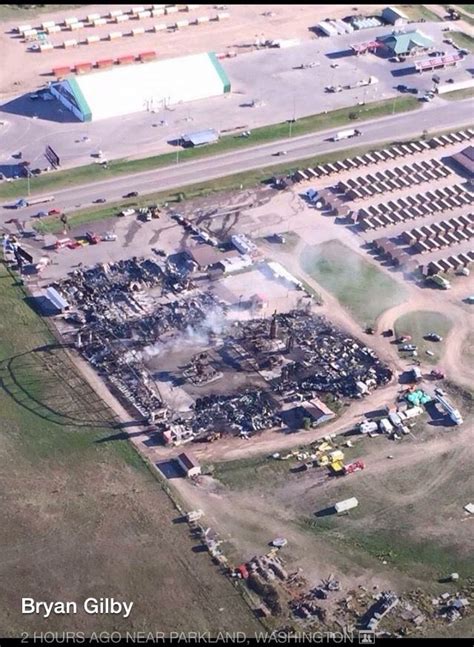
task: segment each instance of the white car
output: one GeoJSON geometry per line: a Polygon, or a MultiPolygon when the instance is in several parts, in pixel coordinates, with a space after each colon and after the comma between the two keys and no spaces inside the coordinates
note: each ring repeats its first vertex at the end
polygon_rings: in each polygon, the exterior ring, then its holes
{"type": "Polygon", "coordinates": [[[111,232],[107,232],[102,236],[102,240],[105,241],[115,241],[117,240],[117,236],[115,233],[111,232]]]}

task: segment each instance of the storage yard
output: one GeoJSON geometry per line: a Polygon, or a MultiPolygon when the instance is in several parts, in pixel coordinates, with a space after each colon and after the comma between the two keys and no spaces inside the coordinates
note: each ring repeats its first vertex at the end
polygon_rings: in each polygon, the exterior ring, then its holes
{"type": "MultiPolygon", "coordinates": [[[[249,188],[210,191],[190,200],[181,188],[172,199],[135,190],[132,175],[119,203],[109,196],[106,179],[93,203],[111,202],[107,217],[72,227],[63,194],[24,198],[2,210],[3,291],[6,309],[2,350],[3,397],[9,428],[2,438],[13,485],[5,500],[13,529],[7,537],[29,554],[19,569],[17,556],[8,554],[7,566],[17,589],[33,575],[49,590],[55,587],[49,567],[54,551],[66,576],[84,560],[86,588],[104,576],[124,595],[136,595],[139,610],[132,627],[207,631],[276,629],[340,631],[349,627],[391,637],[466,636],[474,629],[474,567],[472,546],[473,400],[472,333],[474,300],[473,127],[468,125],[411,139],[400,134],[363,146],[364,124],[347,124],[326,141],[336,144],[330,158],[304,161],[249,188]],[[61,544],[42,533],[52,515],[58,515],[61,544]],[[31,494],[19,480],[17,462],[37,485],[31,494]],[[43,233],[42,218],[63,230],[57,235],[43,233]],[[47,574],[36,559],[49,550],[47,574]]],[[[321,7],[159,5],[125,8],[85,7],[36,20],[0,37],[0,45],[36,60],[20,89],[30,89],[43,61],[59,66],[58,52],[76,76],[55,69],[57,102],[40,102],[42,148],[53,116],[56,141],[79,135],[71,113],[81,120],[81,142],[95,148],[99,163],[121,119],[136,149],[151,136],[140,130],[140,111],[171,113],[158,138],[164,144],[174,128],[178,145],[200,146],[218,139],[222,125],[211,117],[223,112],[246,130],[255,123],[267,123],[276,103],[290,126],[300,116],[328,107],[355,106],[414,90],[396,83],[408,75],[427,112],[443,84],[465,75],[471,56],[443,41],[443,22],[410,23],[407,15],[433,16],[429,8],[365,6],[348,19],[348,6],[321,7]],[[62,43],[70,34],[97,65],[80,64],[62,43]],[[133,57],[122,50],[128,41],[144,45],[133,57]],[[156,89],[151,70],[161,70],[166,83],[156,89]],[[197,46],[212,40],[218,57],[197,46]],[[150,38],[164,39],[157,56],[150,38]],[[136,83],[134,93],[121,102],[122,92],[136,83]],[[193,126],[178,125],[184,114],[193,126]]],[[[72,577],[60,585],[73,597],[86,589],[72,577]]],[[[20,122],[6,124],[11,142],[20,122]]],[[[20,619],[3,619],[14,630],[20,619]]],[[[81,157],[68,153],[71,166],[81,157]]]]}

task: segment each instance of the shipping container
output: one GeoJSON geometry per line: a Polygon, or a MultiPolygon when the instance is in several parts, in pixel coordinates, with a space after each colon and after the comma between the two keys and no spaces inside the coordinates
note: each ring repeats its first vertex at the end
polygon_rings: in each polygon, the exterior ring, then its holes
{"type": "Polygon", "coordinates": [[[344,512],[353,509],[358,506],[358,501],[356,497],[352,497],[352,498],[347,499],[340,502],[336,503],[334,507],[337,513],[344,512]]]}

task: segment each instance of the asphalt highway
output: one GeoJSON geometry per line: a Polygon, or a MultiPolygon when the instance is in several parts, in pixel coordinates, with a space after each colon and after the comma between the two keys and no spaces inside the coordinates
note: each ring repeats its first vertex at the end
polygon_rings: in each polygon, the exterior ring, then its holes
{"type": "MultiPolygon", "coordinates": [[[[268,167],[275,164],[294,161],[338,150],[343,151],[351,147],[405,139],[421,135],[424,130],[433,131],[451,128],[458,129],[473,124],[472,101],[443,101],[439,99],[417,111],[390,116],[368,122],[355,122],[354,126],[363,132],[360,137],[335,142],[330,140],[340,128],[306,135],[187,162],[179,162],[171,166],[90,183],[85,185],[53,190],[49,194],[55,196],[55,201],[46,205],[38,205],[15,210],[4,208],[12,204],[14,200],[4,203],[1,210],[2,220],[13,217],[26,218],[42,210],[47,210],[53,207],[63,210],[68,213],[91,206],[95,199],[104,198],[109,202],[120,200],[127,192],[136,191],[141,195],[178,188],[253,169],[268,167]],[[284,150],[286,155],[276,155],[284,150]]],[[[34,178],[31,185],[34,194],[34,178]]],[[[102,170],[98,167],[98,176],[102,170]]]]}

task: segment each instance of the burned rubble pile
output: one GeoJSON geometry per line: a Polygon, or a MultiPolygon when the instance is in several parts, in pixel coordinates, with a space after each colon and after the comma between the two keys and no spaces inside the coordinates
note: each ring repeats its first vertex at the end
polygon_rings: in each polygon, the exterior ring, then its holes
{"type": "Polygon", "coordinates": [[[276,342],[284,340],[283,356],[286,362],[274,361],[270,363],[281,365],[278,375],[269,381],[273,392],[284,398],[295,396],[311,397],[320,393],[329,393],[339,397],[358,397],[357,382],[363,382],[368,387],[375,388],[387,383],[392,377],[392,371],[379,360],[374,351],[335,327],[322,316],[318,316],[299,310],[294,310],[287,313],[274,315],[268,332],[268,321],[260,320],[253,320],[243,323],[239,328],[240,344],[253,358],[262,369],[268,362],[268,354],[272,352],[272,347],[262,345],[261,340],[265,335],[276,342]]]}
{"type": "Polygon", "coordinates": [[[210,429],[223,428],[238,433],[242,436],[248,436],[250,433],[272,428],[281,424],[275,404],[263,390],[248,390],[244,393],[236,395],[211,395],[196,400],[192,426],[193,431],[197,434],[202,434],[210,429]]]}
{"type": "Polygon", "coordinates": [[[108,382],[113,391],[145,418],[150,419],[163,404],[151,375],[142,362],[142,351],[145,346],[155,343],[165,335],[194,326],[204,319],[209,308],[214,306],[213,296],[202,293],[192,296],[188,294],[177,300],[174,294],[186,291],[193,287],[167,264],[159,265],[152,260],[134,258],[112,264],[101,264],[93,268],[73,271],[69,278],[54,286],[74,309],[66,318],[67,322],[78,326],[75,336],[76,347],[81,353],[108,382]],[[159,302],[146,289],[160,288],[159,302]]]}

